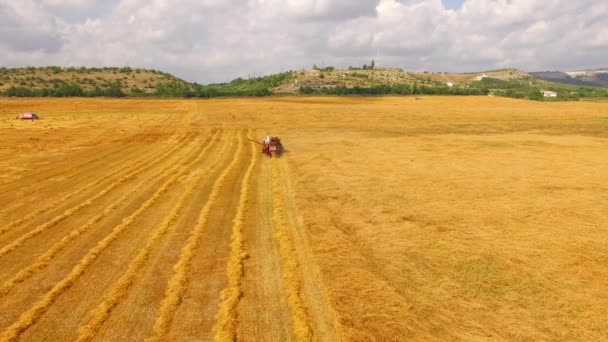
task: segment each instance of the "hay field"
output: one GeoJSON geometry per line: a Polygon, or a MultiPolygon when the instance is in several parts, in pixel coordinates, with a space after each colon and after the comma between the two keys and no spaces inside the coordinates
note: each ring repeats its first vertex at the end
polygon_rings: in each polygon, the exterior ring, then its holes
{"type": "Polygon", "coordinates": [[[608,338],[608,103],[544,103],[485,97],[293,98],[197,100],[20,99],[0,99],[0,341],[201,340],[286,341],[515,340],[600,341],[608,338]],[[280,135],[288,149],[282,158],[267,159],[247,137],[259,138],[268,133],[280,135]],[[24,123],[13,118],[19,111],[37,111],[43,120],[24,123]]]}

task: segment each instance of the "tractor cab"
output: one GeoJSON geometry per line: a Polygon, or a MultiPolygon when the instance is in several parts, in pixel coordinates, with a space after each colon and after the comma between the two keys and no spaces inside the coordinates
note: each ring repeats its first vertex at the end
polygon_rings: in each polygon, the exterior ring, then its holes
{"type": "Polygon", "coordinates": [[[275,155],[279,155],[283,152],[283,148],[279,137],[266,136],[263,141],[263,145],[262,150],[263,153],[272,158],[272,154],[275,153],[275,155]]]}

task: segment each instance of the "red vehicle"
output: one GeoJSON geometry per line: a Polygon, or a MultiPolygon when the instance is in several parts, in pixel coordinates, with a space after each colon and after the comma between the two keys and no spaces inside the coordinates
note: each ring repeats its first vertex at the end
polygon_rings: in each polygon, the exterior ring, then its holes
{"type": "Polygon", "coordinates": [[[262,143],[249,139],[252,141],[258,144],[262,145],[262,153],[266,154],[268,157],[272,157],[273,152],[277,156],[283,153],[283,147],[281,141],[279,137],[274,137],[268,136],[264,138],[262,143]]]}
{"type": "Polygon", "coordinates": [[[35,113],[29,112],[25,112],[20,114],[17,116],[17,119],[26,120],[38,120],[39,118],[37,114],[35,113]]]}

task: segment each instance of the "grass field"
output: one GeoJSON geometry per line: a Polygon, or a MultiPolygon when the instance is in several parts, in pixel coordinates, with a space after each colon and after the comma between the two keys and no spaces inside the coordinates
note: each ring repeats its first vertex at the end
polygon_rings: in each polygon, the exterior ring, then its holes
{"type": "Polygon", "coordinates": [[[0,99],[0,341],[127,340],[361,341],[440,340],[608,341],[608,102],[544,103],[489,97],[415,97],[309,98],[280,98],[202,100],[0,99]],[[282,158],[267,159],[247,138],[258,139],[267,134],[280,135],[287,149],[282,158]],[[20,111],[36,111],[44,119],[34,122],[14,120],[20,111]]]}

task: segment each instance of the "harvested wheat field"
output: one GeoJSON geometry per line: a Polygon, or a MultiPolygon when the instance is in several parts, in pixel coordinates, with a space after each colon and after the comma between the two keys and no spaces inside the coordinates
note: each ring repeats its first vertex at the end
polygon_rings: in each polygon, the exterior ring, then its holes
{"type": "Polygon", "coordinates": [[[0,341],[129,340],[309,341],[495,340],[608,341],[608,103],[545,103],[485,97],[292,98],[198,100],[0,99],[0,341]],[[259,139],[266,134],[280,135],[287,150],[281,158],[268,158],[247,138],[259,139]],[[35,110],[43,119],[34,122],[14,120],[16,113],[35,110]]]}

